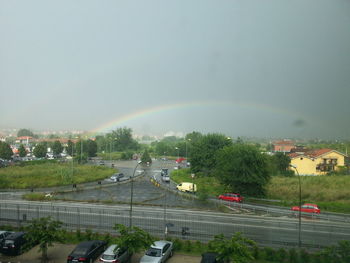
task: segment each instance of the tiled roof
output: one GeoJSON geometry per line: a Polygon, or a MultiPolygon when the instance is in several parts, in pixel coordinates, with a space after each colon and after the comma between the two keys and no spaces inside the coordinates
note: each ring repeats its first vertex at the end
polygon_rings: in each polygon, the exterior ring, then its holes
{"type": "Polygon", "coordinates": [[[282,140],[280,141],[274,141],[273,144],[276,145],[294,145],[294,142],[290,140],[282,140]]]}
{"type": "Polygon", "coordinates": [[[319,149],[311,150],[308,151],[304,154],[306,155],[313,158],[317,157],[329,152],[333,151],[332,149],[324,148],[323,149],[319,149]]]}

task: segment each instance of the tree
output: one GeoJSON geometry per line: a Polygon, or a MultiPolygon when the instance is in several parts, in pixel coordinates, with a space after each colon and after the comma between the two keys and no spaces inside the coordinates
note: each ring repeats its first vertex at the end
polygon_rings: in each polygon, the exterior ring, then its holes
{"type": "Polygon", "coordinates": [[[21,157],[25,157],[27,153],[27,152],[23,144],[21,144],[19,148],[19,156],[21,157]]]}
{"type": "Polygon", "coordinates": [[[34,137],[34,133],[32,132],[28,129],[20,129],[17,134],[17,137],[27,136],[32,137],[34,137]]]}
{"type": "Polygon", "coordinates": [[[27,239],[31,245],[39,244],[39,252],[42,252],[42,256],[41,261],[46,262],[48,261],[48,257],[47,252],[49,247],[53,246],[53,242],[64,242],[63,233],[64,233],[61,228],[62,222],[58,221],[54,221],[51,217],[42,217],[44,218],[33,219],[30,224],[26,227],[27,239]]]}
{"type": "Polygon", "coordinates": [[[106,135],[108,139],[109,143],[111,143],[113,147],[112,148],[118,151],[124,151],[130,149],[136,149],[138,148],[138,144],[132,137],[132,130],[131,128],[123,127],[124,128],[119,128],[111,133],[106,135]]]}
{"type": "Polygon", "coordinates": [[[9,144],[8,144],[4,142],[0,141],[0,158],[8,160],[10,160],[13,154],[13,152],[9,144]]]}
{"type": "Polygon", "coordinates": [[[60,141],[58,140],[57,140],[53,143],[52,147],[53,153],[54,155],[58,155],[62,153],[63,149],[63,147],[60,141]]]}
{"type": "Polygon", "coordinates": [[[204,174],[209,175],[215,169],[216,165],[216,155],[217,151],[221,149],[225,146],[232,145],[232,141],[226,135],[220,134],[215,133],[213,134],[208,134],[200,137],[196,140],[191,143],[191,152],[189,158],[191,165],[191,170],[194,172],[204,172],[204,174]]]}
{"type": "Polygon", "coordinates": [[[152,160],[149,154],[147,148],[142,155],[141,158],[142,163],[152,163],[152,160]]]}
{"type": "Polygon", "coordinates": [[[127,227],[121,224],[115,224],[114,228],[120,235],[116,242],[119,248],[120,247],[124,247],[128,249],[131,254],[139,252],[142,249],[147,249],[154,241],[150,234],[139,228],[135,226],[129,227],[127,227]]]}
{"type": "Polygon", "coordinates": [[[73,156],[73,152],[74,144],[71,140],[68,140],[66,149],[67,153],[71,156],[73,156]]]}
{"type": "Polygon", "coordinates": [[[96,141],[91,140],[87,140],[86,145],[87,150],[86,148],[86,150],[88,157],[95,157],[97,154],[97,145],[96,141]]]}
{"type": "Polygon", "coordinates": [[[231,146],[225,147],[219,151],[216,156],[217,162],[216,171],[216,175],[222,184],[229,186],[233,191],[254,196],[265,196],[265,187],[270,178],[269,167],[267,156],[261,153],[255,146],[244,144],[235,144],[231,146]]]}
{"type": "Polygon", "coordinates": [[[209,241],[208,247],[212,251],[218,254],[218,261],[237,263],[243,263],[250,262],[254,259],[253,254],[253,249],[256,245],[255,242],[249,239],[242,236],[240,232],[236,232],[231,239],[225,238],[223,234],[214,236],[214,240],[209,241]]]}
{"type": "Polygon", "coordinates": [[[278,173],[282,175],[289,175],[293,174],[293,171],[291,174],[291,170],[289,170],[289,168],[291,160],[289,156],[283,153],[279,152],[278,152],[273,156],[273,160],[276,166],[278,173]]]}
{"type": "Polygon", "coordinates": [[[46,156],[47,150],[47,144],[44,142],[37,144],[34,149],[33,152],[34,156],[38,158],[42,158],[46,156]]]}

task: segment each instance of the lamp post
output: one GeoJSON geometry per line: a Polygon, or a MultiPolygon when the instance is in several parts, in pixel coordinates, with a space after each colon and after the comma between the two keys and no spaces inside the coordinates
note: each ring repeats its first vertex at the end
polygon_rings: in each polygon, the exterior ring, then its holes
{"type": "Polygon", "coordinates": [[[143,161],[139,161],[135,167],[133,173],[133,174],[131,178],[131,184],[130,199],[130,203],[129,220],[129,226],[131,229],[132,225],[132,216],[133,200],[133,179],[137,168],[142,162],[143,161]]]}
{"type": "Polygon", "coordinates": [[[179,159],[179,148],[177,147],[174,148],[177,150],[178,154],[177,162],[179,159]]]}
{"type": "Polygon", "coordinates": [[[301,184],[300,175],[298,171],[297,166],[290,164],[290,167],[294,168],[296,171],[298,176],[299,186],[299,211],[298,215],[299,223],[298,240],[298,246],[300,249],[301,245],[301,184]]]}
{"type": "Polygon", "coordinates": [[[187,142],[192,140],[190,139],[186,139],[186,166],[187,168],[188,160],[187,159],[188,155],[188,151],[187,142]]]}

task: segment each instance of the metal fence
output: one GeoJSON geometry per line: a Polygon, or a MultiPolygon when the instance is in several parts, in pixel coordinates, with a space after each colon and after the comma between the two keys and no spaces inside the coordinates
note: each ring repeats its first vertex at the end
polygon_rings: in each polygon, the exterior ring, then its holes
{"type": "MultiPolygon", "coordinates": [[[[259,216],[246,217],[246,215],[228,214],[213,212],[194,211],[165,208],[135,207],[132,213],[132,223],[155,236],[162,237],[166,236],[174,238],[197,240],[205,242],[213,239],[215,235],[220,234],[230,237],[236,232],[242,232],[244,236],[256,241],[259,245],[275,247],[297,247],[298,221],[292,219],[282,220],[278,218],[266,218],[259,216]]],[[[130,219],[130,210],[128,206],[116,205],[112,206],[104,205],[46,202],[16,202],[2,201],[0,205],[0,223],[4,225],[9,224],[17,226],[26,226],[32,219],[50,216],[64,223],[64,227],[69,230],[84,230],[89,229],[95,232],[104,233],[117,233],[112,229],[117,224],[129,225],[130,219]]],[[[316,221],[305,221],[302,227],[302,247],[319,248],[336,243],[340,240],[350,240],[350,224],[332,225],[316,221]]]]}

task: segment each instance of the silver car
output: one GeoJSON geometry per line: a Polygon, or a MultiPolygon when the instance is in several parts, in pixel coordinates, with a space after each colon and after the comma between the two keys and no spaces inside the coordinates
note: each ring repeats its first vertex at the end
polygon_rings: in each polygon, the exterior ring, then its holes
{"type": "Polygon", "coordinates": [[[117,262],[120,263],[127,263],[129,260],[131,256],[131,255],[126,248],[120,248],[116,245],[115,244],[108,247],[101,256],[100,258],[100,262],[113,263],[117,262]]]}
{"type": "Polygon", "coordinates": [[[173,243],[169,241],[162,240],[160,241],[155,241],[151,246],[146,252],[144,256],[141,258],[140,263],[159,263],[164,262],[173,255],[173,243]]]}

